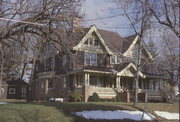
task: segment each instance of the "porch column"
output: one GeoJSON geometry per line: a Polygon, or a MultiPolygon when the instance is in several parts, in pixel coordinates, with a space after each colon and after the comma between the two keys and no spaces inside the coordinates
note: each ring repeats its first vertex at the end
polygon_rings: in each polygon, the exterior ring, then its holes
{"type": "Polygon", "coordinates": [[[144,80],[142,78],[141,83],[141,89],[144,89],[144,80]]]}
{"type": "Polygon", "coordinates": [[[116,79],[116,88],[120,87],[120,76],[117,76],[116,79]]]}
{"type": "Polygon", "coordinates": [[[84,82],[83,91],[84,97],[84,101],[87,102],[90,94],[90,91],[89,86],[90,88],[89,83],[89,73],[85,73],[84,76],[84,82]]]}
{"type": "Polygon", "coordinates": [[[85,73],[84,78],[84,85],[89,85],[89,73],[85,73]]]}
{"type": "Polygon", "coordinates": [[[49,94],[48,93],[48,79],[46,79],[45,82],[45,95],[49,94]]]}

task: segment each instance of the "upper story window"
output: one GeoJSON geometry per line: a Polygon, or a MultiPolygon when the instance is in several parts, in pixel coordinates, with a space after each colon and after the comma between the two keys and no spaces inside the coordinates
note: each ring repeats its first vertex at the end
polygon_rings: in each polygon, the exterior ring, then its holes
{"type": "Polygon", "coordinates": [[[84,63],[87,65],[97,65],[97,54],[96,53],[86,52],[84,54],[84,63]]]}
{"type": "Polygon", "coordinates": [[[111,64],[115,64],[116,62],[116,56],[111,56],[111,64]]]}
{"type": "Polygon", "coordinates": [[[66,67],[67,65],[67,55],[63,55],[62,64],[63,67],[66,67]]]}
{"type": "Polygon", "coordinates": [[[99,41],[94,37],[89,37],[84,43],[85,45],[94,46],[99,46],[99,41]]]}
{"type": "Polygon", "coordinates": [[[110,57],[111,64],[118,64],[122,62],[122,60],[120,56],[115,55],[110,57]]]}

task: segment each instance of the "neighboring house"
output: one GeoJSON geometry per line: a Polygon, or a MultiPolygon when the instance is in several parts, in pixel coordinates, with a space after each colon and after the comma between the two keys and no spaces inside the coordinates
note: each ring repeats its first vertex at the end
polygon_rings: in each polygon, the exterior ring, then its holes
{"type": "Polygon", "coordinates": [[[1,91],[1,96],[0,98],[3,99],[27,99],[28,91],[28,87],[29,85],[25,82],[22,80],[16,79],[18,80],[15,80],[3,81],[1,91]]]}
{"type": "Polygon", "coordinates": [[[94,25],[89,28],[85,28],[75,34],[72,39],[66,40],[66,48],[71,51],[68,51],[58,44],[47,42],[43,47],[42,52],[44,52],[44,60],[37,61],[35,69],[34,94],[34,98],[37,100],[47,100],[53,97],[60,97],[67,98],[71,92],[78,92],[83,95],[83,100],[87,101],[89,96],[96,92],[102,98],[111,98],[115,97],[117,93],[121,93],[123,92],[131,94],[127,99],[127,101],[133,99],[134,81],[136,74],[137,69],[136,65],[138,61],[138,55],[140,55],[140,62],[143,66],[138,73],[140,77],[139,80],[139,92],[147,92],[149,97],[160,97],[160,90],[163,86],[161,76],[149,72],[148,62],[153,60],[153,56],[145,44],[138,35],[134,35],[124,38],[117,33],[99,29],[94,25]]]}

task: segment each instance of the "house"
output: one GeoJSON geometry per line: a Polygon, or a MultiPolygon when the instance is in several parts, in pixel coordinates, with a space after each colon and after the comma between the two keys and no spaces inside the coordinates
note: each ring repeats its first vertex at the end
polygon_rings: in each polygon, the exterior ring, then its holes
{"type": "Polygon", "coordinates": [[[22,80],[18,79],[11,79],[13,80],[3,81],[2,83],[1,94],[0,98],[3,99],[27,99],[28,93],[28,86],[30,85],[22,80]]]}
{"type": "Polygon", "coordinates": [[[99,29],[94,25],[89,28],[84,28],[80,31],[74,34],[71,39],[67,39],[64,47],[60,46],[59,44],[48,42],[45,43],[42,50],[45,58],[40,61],[37,61],[35,68],[35,79],[33,83],[34,89],[34,98],[37,100],[46,100],[50,98],[58,98],[60,97],[67,98],[71,92],[78,92],[83,96],[83,100],[87,101],[90,95],[91,95],[95,92],[102,98],[111,98],[115,97],[117,93],[128,93],[127,101],[133,99],[134,84],[134,79],[137,73],[137,62],[139,61],[141,65],[144,65],[138,73],[140,78],[139,79],[139,93],[143,92],[147,92],[149,98],[155,98],[160,97],[160,90],[163,86],[162,77],[159,75],[149,72],[151,67],[149,67],[147,62],[153,61],[153,56],[147,47],[144,41],[142,41],[138,35],[134,35],[124,38],[118,34],[114,32],[99,29]]]}

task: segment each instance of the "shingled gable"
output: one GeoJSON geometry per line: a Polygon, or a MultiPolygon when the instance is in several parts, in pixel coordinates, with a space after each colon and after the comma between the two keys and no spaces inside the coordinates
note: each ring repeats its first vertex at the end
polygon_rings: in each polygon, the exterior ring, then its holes
{"type": "MultiPolygon", "coordinates": [[[[133,68],[134,71],[138,71],[137,70],[136,66],[132,63],[125,63],[125,64],[121,70],[118,70],[120,71],[116,74],[119,76],[129,76],[133,77],[136,75],[129,69],[132,68],[133,68]]],[[[139,75],[144,78],[146,78],[146,77],[143,73],[139,71],[139,75]]]]}
{"type": "Polygon", "coordinates": [[[75,50],[79,50],[81,47],[83,43],[84,45],[84,43],[90,35],[94,32],[96,33],[100,40],[102,44],[106,50],[111,56],[113,53],[110,49],[106,42],[99,31],[95,25],[93,25],[87,33],[77,45],[72,48],[75,50]]]}
{"type": "MultiPolygon", "coordinates": [[[[123,56],[128,56],[129,51],[131,51],[134,47],[136,43],[137,43],[140,38],[139,35],[135,34],[136,35],[132,35],[128,37],[126,37],[126,40],[128,40],[123,42],[123,48],[124,46],[123,51],[123,56]]],[[[148,56],[151,60],[155,60],[154,59],[151,53],[147,47],[144,41],[142,39],[142,46],[143,48],[146,52],[148,56]]]]}

